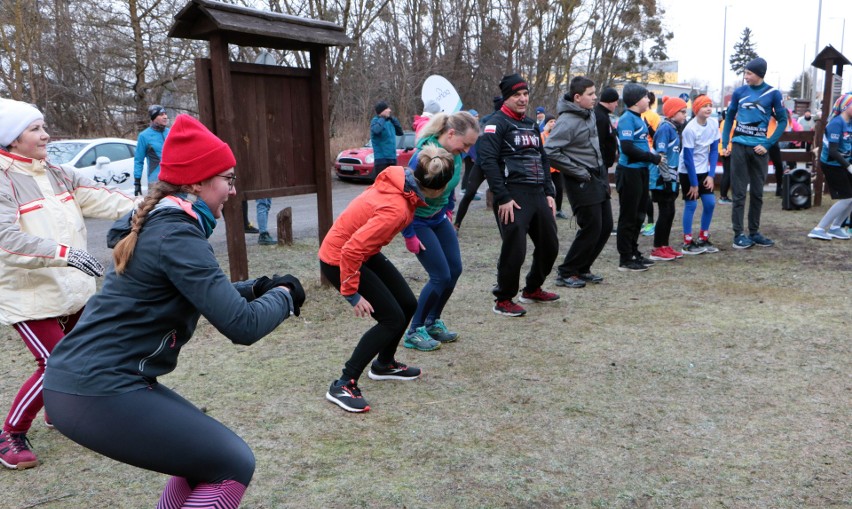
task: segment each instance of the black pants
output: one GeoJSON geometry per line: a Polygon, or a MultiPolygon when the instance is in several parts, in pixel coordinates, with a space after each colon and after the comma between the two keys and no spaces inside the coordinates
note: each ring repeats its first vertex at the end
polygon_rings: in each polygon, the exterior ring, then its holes
{"type": "Polygon", "coordinates": [[[653,200],[649,197],[647,200],[644,216],[642,218],[641,222],[643,223],[654,224],[654,211],[653,200]]]}
{"type": "Polygon", "coordinates": [[[746,197],[749,197],[747,233],[753,234],[759,231],[763,200],[763,188],[766,178],[768,169],[767,154],[759,155],[754,152],[754,147],[733,143],[731,157],[732,211],[732,228],[735,236],[744,232],[744,218],[746,197]]]}
{"type": "Polygon", "coordinates": [[[658,247],[669,246],[671,231],[675,214],[675,203],[677,196],[677,192],[657,191],[652,191],[653,200],[658,204],[659,213],[655,228],[654,239],[654,248],[658,247]]]}
{"type": "Polygon", "coordinates": [[[558,268],[558,275],[565,278],[590,273],[592,265],[600,254],[610,237],[613,223],[611,200],[607,198],[602,203],[578,207],[573,210],[578,226],[578,230],[562,264],[558,268]]]}
{"type": "Polygon", "coordinates": [[[200,483],[217,483],[233,479],[247,487],[255,470],[255,458],[249,446],[232,431],[165,386],[156,383],[149,387],[111,396],[82,396],[47,390],[43,394],[46,408],[56,429],[74,442],[117,461],[137,467],[187,479],[191,487],[200,483]]]}
{"type": "Polygon", "coordinates": [[[562,209],[564,190],[563,180],[561,172],[556,171],[550,173],[551,179],[554,185],[555,191],[555,202],[557,211],[561,211],[562,209]]]}
{"type": "Polygon", "coordinates": [[[474,160],[469,157],[464,157],[462,161],[464,166],[464,173],[462,177],[461,184],[462,191],[465,191],[467,189],[470,178],[471,172],[475,164],[474,160]]]}
{"type": "MultiPolygon", "coordinates": [[[[455,227],[459,228],[478,189],[486,179],[484,173],[478,164],[474,165],[469,172],[465,172],[470,174],[467,182],[464,186],[464,193],[459,202],[454,220],[455,227]]],[[[499,223],[499,219],[495,213],[495,220],[499,223]]]]}
{"type": "Polygon", "coordinates": [[[730,174],[731,170],[731,160],[730,156],[720,156],[719,159],[721,160],[723,167],[723,173],[721,178],[720,189],[720,197],[729,198],[729,194],[731,185],[731,178],[730,174]]]}
{"type": "MultiPolygon", "coordinates": [[[[371,317],[378,322],[363,334],[343,370],[341,379],[346,380],[353,379],[357,381],[369,363],[377,356],[380,363],[387,364],[393,361],[399,343],[416,310],[417,300],[404,278],[390,261],[380,252],[365,261],[360,268],[360,279],[358,293],[370,303],[374,310],[371,317]]],[[[322,274],[339,290],[340,286],[340,267],[327,264],[321,261],[320,265],[322,274]]]]}
{"type": "Polygon", "coordinates": [[[374,177],[376,176],[389,166],[397,166],[397,160],[376,160],[374,163],[374,177]]]}
{"type": "Polygon", "coordinates": [[[776,196],[782,196],[783,188],[783,180],[784,168],[785,166],[782,160],[782,155],[781,148],[779,143],[774,143],[768,150],[769,157],[773,164],[774,170],[774,175],[776,183],[776,196]]]}
{"type": "Polygon", "coordinates": [[[616,189],[619,194],[619,214],[616,240],[621,264],[627,263],[640,253],[638,247],[638,240],[649,195],[648,187],[649,183],[649,173],[647,168],[633,168],[617,165],[616,170],[616,189]]]}
{"type": "MultiPolygon", "coordinates": [[[[498,271],[497,284],[492,292],[498,300],[506,300],[514,298],[518,294],[520,271],[525,259],[528,234],[533,243],[534,249],[531,267],[526,277],[526,289],[533,291],[541,286],[551,271],[558,253],[558,240],[557,229],[553,213],[546,200],[546,196],[541,188],[527,190],[521,185],[509,189],[513,199],[522,208],[514,210],[514,222],[500,225],[503,242],[498,262],[498,271]]],[[[495,199],[494,207],[496,215],[498,205],[495,199]]]]}

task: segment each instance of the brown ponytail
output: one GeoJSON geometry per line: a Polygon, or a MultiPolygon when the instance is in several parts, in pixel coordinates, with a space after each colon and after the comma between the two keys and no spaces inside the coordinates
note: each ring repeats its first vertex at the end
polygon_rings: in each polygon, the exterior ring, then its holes
{"type": "Polygon", "coordinates": [[[181,191],[182,186],[173,185],[163,181],[158,181],[150,188],[148,193],[139,206],[131,221],[131,232],[115,245],[113,256],[116,274],[122,275],[133,255],[139,234],[147,218],[148,213],[152,210],[161,199],[168,195],[177,193],[181,191]]]}

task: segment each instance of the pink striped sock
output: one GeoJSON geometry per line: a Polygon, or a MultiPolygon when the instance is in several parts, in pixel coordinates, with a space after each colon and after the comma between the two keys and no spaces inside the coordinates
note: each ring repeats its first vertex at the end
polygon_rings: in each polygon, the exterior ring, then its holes
{"type": "Polygon", "coordinates": [[[167,482],[156,509],[180,509],[192,492],[192,489],[185,478],[179,477],[171,477],[167,482]]]}
{"type": "Polygon", "coordinates": [[[192,491],[191,495],[187,498],[182,508],[187,509],[235,509],[239,507],[242,498],[247,487],[234,480],[228,480],[220,483],[215,483],[211,484],[205,483],[198,484],[192,491]]]}

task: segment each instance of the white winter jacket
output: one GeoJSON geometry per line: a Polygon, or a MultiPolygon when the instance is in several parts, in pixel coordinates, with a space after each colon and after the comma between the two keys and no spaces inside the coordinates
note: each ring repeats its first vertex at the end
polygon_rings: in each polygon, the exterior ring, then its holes
{"type": "Polygon", "coordinates": [[[96,286],[94,278],[75,268],[67,266],[68,248],[72,247],[83,250],[87,249],[87,233],[83,217],[117,219],[134,208],[134,199],[75,173],[50,165],[44,160],[33,160],[0,150],[0,293],[0,322],[7,325],[24,321],[64,316],[78,312],[95,292],[96,286]]]}

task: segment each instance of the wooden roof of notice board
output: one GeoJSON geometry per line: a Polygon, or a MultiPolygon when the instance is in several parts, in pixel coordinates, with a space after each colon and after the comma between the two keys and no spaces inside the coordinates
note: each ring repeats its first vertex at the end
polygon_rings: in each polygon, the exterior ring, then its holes
{"type": "Polygon", "coordinates": [[[354,41],[345,34],[344,28],[333,23],[243,7],[211,0],[191,0],[175,17],[175,22],[169,33],[169,37],[200,40],[208,40],[216,33],[223,34],[229,43],[244,46],[261,47],[288,50],[309,50],[318,46],[344,46],[353,45],[354,41]]]}
{"type": "Polygon", "coordinates": [[[847,65],[852,65],[852,63],[843,55],[831,45],[827,45],[816,57],[811,65],[822,70],[826,70],[826,64],[828,60],[831,60],[833,66],[840,65],[840,66],[847,65]]]}

